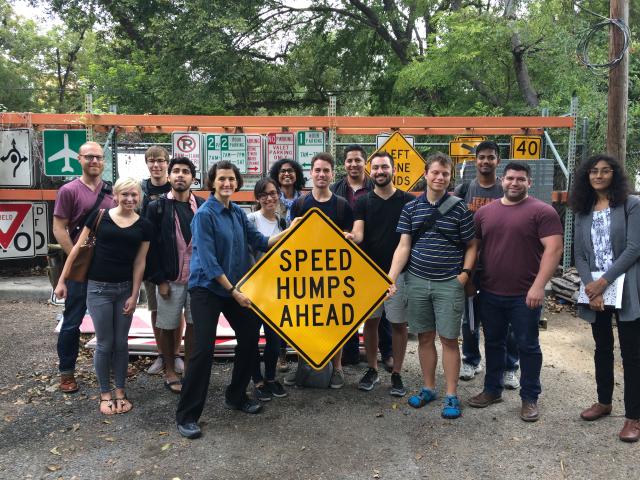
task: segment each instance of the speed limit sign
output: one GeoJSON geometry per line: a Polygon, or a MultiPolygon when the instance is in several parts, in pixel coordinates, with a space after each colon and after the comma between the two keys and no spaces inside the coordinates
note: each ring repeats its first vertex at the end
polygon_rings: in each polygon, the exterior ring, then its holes
{"type": "Polygon", "coordinates": [[[517,160],[537,160],[541,158],[541,149],[542,141],[540,136],[511,136],[511,149],[510,158],[517,160]]]}

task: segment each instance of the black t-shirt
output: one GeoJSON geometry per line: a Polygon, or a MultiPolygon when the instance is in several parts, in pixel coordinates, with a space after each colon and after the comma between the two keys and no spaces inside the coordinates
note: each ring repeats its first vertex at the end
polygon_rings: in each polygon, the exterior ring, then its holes
{"type": "Polygon", "coordinates": [[[181,232],[184,240],[187,245],[191,242],[191,230],[190,226],[194,215],[190,202],[184,202],[174,201],[174,205],[175,211],[178,217],[181,232]]]}
{"type": "Polygon", "coordinates": [[[318,208],[326,215],[343,231],[351,231],[353,224],[353,211],[345,199],[333,193],[329,200],[325,202],[318,202],[310,192],[300,200],[294,203],[291,210],[291,218],[301,217],[309,210],[314,207],[318,208]],[[342,212],[341,218],[339,218],[338,209],[338,198],[341,198],[343,204],[341,208],[342,212]],[[303,205],[298,209],[300,201],[303,205]]]}
{"type": "Polygon", "coordinates": [[[400,239],[401,234],[395,231],[403,208],[405,204],[415,199],[417,197],[398,189],[390,198],[384,200],[372,191],[357,200],[354,211],[355,220],[363,220],[365,224],[363,241],[360,246],[385,272],[389,271],[394,253],[400,239]]]}
{"type": "Polygon", "coordinates": [[[144,196],[141,209],[141,216],[145,216],[147,207],[150,202],[171,191],[171,184],[167,181],[164,185],[158,186],[153,185],[150,178],[142,181],[142,186],[144,196]]]}
{"type": "MultiPolygon", "coordinates": [[[[133,264],[141,243],[145,241],[150,241],[153,233],[153,225],[146,219],[141,217],[129,227],[122,228],[115,224],[106,210],[98,227],[94,252],[88,275],[89,280],[115,283],[133,280],[133,264]]],[[[90,215],[85,225],[92,230],[99,210],[90,215]]]]}

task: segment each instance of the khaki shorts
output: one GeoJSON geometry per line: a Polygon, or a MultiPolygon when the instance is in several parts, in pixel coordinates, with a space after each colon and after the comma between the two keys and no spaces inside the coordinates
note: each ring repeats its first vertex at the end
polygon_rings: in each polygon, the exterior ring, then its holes
{"type": "Polygon", "coordinates": [[[188,291],[188,285],[170,282],[170,293],[169,297],[165,299],[161,295],[157,295],[157,314],[156,327],[165,330],[174,330],[179,327],[183,311],[184,311],[185,319],[188,324],[193,324],[190,308],[190,297],[188,291]]]}
{"type": "Polygon", "coordinates": [[[147,298],[147,307],[149,311],[157,311],[158,306],[157,301],[156,290],[156,286],[153,282],[145,281],[143,282],[147,298]]]}
{"type": "Polygon", "coordinates": [[[386,300],[371,314],[370,318],[381,318],[383,313],[384,312],[388,321],[391,323],[400,324],[407,323],[407,310],[406,281],[405,273],[403,271],[398,277],[396,281],[397,292],[394,296],[386,300]]]}
{"type": "Polygon", "coordinates": [[[416,334],[435,331],[441,336],[448,339],[454,339],[459,338],[465,302],[464,286],[455,278],[440,281],[424,279],[407,272],[406,286],[408,305],[408,319],[409,331],[416,334]]]}

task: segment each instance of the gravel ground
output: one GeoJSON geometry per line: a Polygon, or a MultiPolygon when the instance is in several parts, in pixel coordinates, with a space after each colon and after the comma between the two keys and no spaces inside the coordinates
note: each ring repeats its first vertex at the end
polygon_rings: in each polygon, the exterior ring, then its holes
{"type": "MultiPolygon", "coordinates": [[[[227,362],[214,365],[209,400],[202,417],[203,438],[191,442],[178,436],[173,421],[177,397],[163,388],[161,379],[141,372],[150,361],[146,358],[133,363],[128,393],[135,407],[126,415],[103,416],[99,414],[95,378],[92,373],[90,352],[84,351],[80,360],[81,392],[66,396],[56,390],[55,316],[61,308],[35,303],[7,303],[0,305],[0,352],[0,478],[155,479],[252,479],[271,477],[285,479],[492,479],[496,478],[559,479],[639,479],[640,444],[624,444],[616,439],[623,422],[622,389],[615,392],[613,416],[594,423],[580,421],[579,412],[595,400],[590,329],[568,311],[547,314],[549,329],[541,333],[544,355],[541,421],[529,425],[518,419],[520,402],[517,392],[505,392],[505,402],[480,410],[465,408],[463,418],[452,422],[440,418],[440,402],[416,411],[388,395],[389,375],[382,372],[382,383],[371,392],[357,391],[356,384],[366,365],[346,368],[347,386],[338,392],[291,388],[289,397],[269,402],[260,416],[249,416],[224,409],[220,396],[231,369],[227,362]]],[[[410,342],[404,375],[406,385],[415,388],[420,384],[415,340],[410,342]]],[[[460,396],[465,400],[481,390],[482,375],[460,385],[460,396]]],[[[618,354],[616,379],[622,384],[618,354]]]]}

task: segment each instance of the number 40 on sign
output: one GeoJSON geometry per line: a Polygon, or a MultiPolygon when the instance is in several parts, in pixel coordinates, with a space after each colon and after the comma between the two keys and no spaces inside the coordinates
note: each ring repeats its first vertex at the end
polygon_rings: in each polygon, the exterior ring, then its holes
{"type": "Polygon", "coordinates": [[[540,136],[511,136],[511,151],[510,158],[517,160],[537,160],[541,158],[541,149],[542,141],[540,136]]]}

